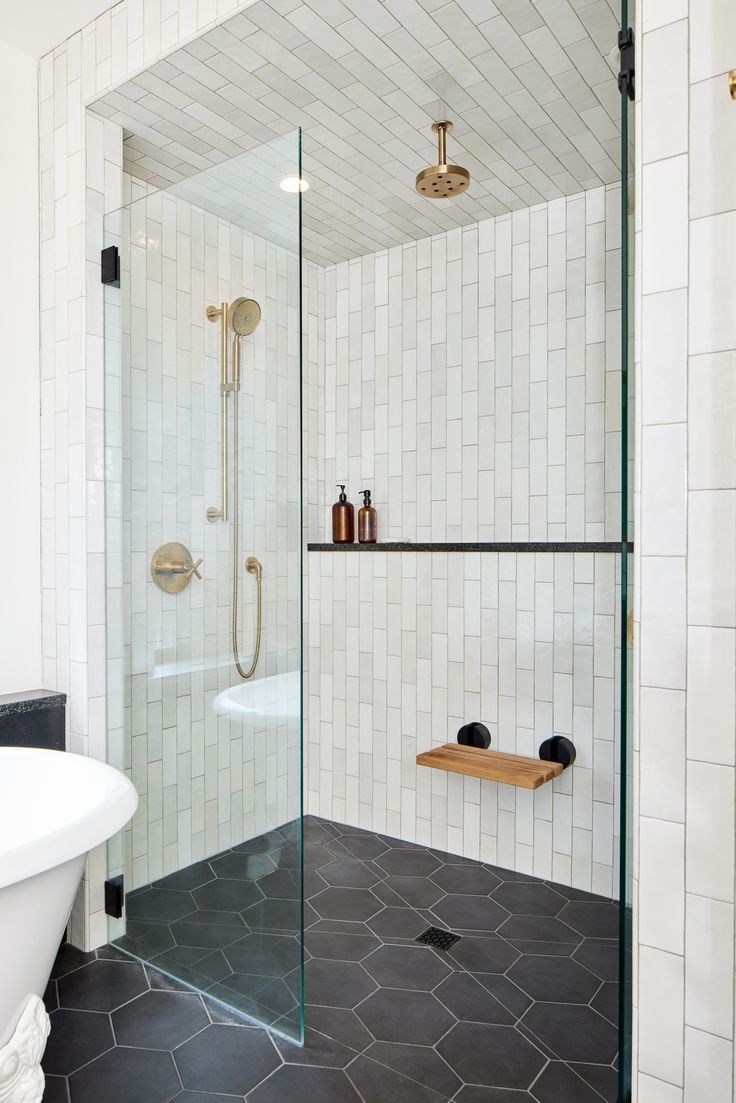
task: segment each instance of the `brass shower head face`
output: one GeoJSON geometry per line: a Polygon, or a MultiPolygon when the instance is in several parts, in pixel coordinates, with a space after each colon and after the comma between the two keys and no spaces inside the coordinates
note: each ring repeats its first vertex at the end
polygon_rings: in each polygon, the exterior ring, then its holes
{"type": "Polygon", "coordinates": [[[261,308],[255,300],[244,297],[240,297],[234,300],[230,305],[228,312],[228,325],[237,336],[248,336],[254,332],[261,320],[261,308]]]}
{"type": "Polygon", "coordinates": [[[432,129],[438,136],[438,164],[422,170],[416,177],[416,189],[419,194],[427,198],[436,199],[452,198],[463,194],[470,186],[470,174],[464,167],[447,164],[446,151],[446,134],[452,127],[453,123],[446,121],[433,124],[432,129]]]}
{"type": "Polygon", "coordinates": [[[428,168],[419,173],[416,179],[416,189],[418,193],[428,198],[435,199],[450,198],[463,194],[467,189],[470,183],[470,176],[467,170],[459,166],[443,164],[428,168]]]}

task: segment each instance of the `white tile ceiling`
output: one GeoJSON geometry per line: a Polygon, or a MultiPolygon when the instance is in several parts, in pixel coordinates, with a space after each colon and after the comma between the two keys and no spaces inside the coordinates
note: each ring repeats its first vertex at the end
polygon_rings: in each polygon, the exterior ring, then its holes
{"type": "MultiPolygon", "coordinates": [[[[252,6],[101,98],[92,108],[126,128],[126,170],[158,187],[173,185],[303,127],[303,170],[311,185],[304,204],[304,255],[320,263],[334,262],[609,182],[619,178],[620,102],[614,74],[618,0],[258,0],[252,6]],[[458,199],[434,202],[416,194],[415,173],[438,160],[431,123],[442,115],[455,123],[448,141],[448,159],[470,170],[471,189],[458,199]]],[[[218,172],[216,186],[205,176],[176,190],[198,194],[198,202],[249,228],[264,232],[259,204],[264,189],[249,157],[245,168],[236,164],[218,172]]],[[[292,207],[288,207],[282,237],[293,241],[292,207]]],[[[272,236],[279,237],[278,216],[270,218],[272,236]]]]}

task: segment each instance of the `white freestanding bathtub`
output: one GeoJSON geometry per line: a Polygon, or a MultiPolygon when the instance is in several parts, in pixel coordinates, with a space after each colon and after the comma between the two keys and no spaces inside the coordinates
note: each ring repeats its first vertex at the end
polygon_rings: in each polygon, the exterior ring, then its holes
{"type": "Polygon", "coordinates": [[[139,799],[133,786],[123,774],[105,764],[89,758],[63,752],[21,748],[0,748],[0,1103],[37,1103],[42,1097],[44,1085],[40,1064],[48,1031],[48,1019],[41,999],[77,892],[87,853],[121,829],[134,814],[139,799]]]}

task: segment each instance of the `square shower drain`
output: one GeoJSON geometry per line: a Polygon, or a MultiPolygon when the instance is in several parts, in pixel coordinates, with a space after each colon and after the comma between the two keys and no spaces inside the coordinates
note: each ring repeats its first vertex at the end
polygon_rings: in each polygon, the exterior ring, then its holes
{"type": "Polygon", "coordinates": [[[444,951],[448,950],[462,938],[460,936],[449,931],[435,927],[431,927],[416,938],[417,942],[426,944],[436,949],[444,951]]]}

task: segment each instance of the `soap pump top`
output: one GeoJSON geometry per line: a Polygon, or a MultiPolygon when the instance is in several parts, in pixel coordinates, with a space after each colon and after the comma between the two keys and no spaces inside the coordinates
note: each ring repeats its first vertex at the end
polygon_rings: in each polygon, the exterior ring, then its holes
{"type": "Polygon", "coordinates": [[[345,484],[335,484],[340,487],[339,502],[343,503],[347,502],[347,496],[345,493],[345,484]]]}
{"type": "Polygon", "coordinates": [[[371,490],[364,490],[360,492],[363,496],[364,500],[362,505],[367,508],[371,506],[371,490]]]}

